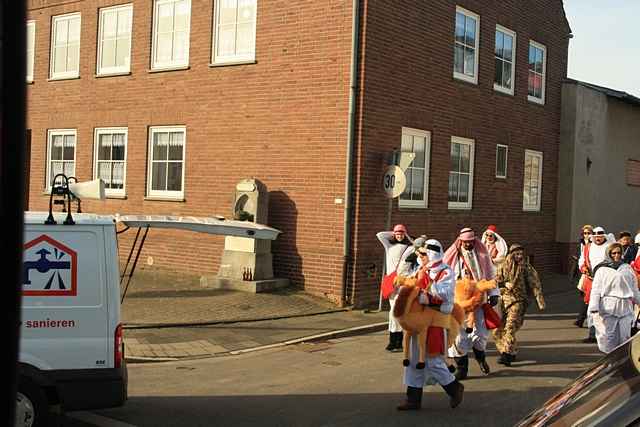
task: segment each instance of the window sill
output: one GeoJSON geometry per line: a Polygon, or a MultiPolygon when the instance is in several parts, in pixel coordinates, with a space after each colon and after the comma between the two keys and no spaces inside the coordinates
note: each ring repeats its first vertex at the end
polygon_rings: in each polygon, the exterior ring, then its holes
{"type": "Polygon", "coordinates": [[[124,200],[128,199],[127,195],[125,194],[106,194],[105,197],[107,199],[117,199],[124,200]]]}
{"type": "Polygon", "coordinates": [[[454,73],[452,78],[456,81],[465,83],[475,86],[473,87],[478,87],[478,83],[477,78],[471,78],[465,75],[457,74],[459,73],[454,73]]]}
{"type": "Polygon", "coordinates": [[[528,102],[533,104],[538,105],[542,107],[545,106],[545,100],[543,99],[535,98],[528,95],[527,98],[528,102]]]}
{"type": "Polygon", "coordinates": [[[98,74],[94,75],[95,78],[105,78],[109,77],[128,76],[132,74],[129,70],[129,72],[112,73],[98,74]]]}
{"type": "Polygon", "coordinates": [[[176,71],[180,71],[189,70],[190,66],[186,65],[188,66],[184,66],[170,67],[164,68],[150,69],[146,71],[151,74],[156,73],[169,72],[176,71]]]}
{"type": "Polygon", "coordinates": [[[454,211],[467,212],[472,210],[472,206],[465,207],[453,206],[448,206],[448,210],[450,211],[454,211]]]}
{"type": "Polygon", "coordinates": [[[511,91],[500,86],[496,86],[495,83],[493,88],[495,93],[513,98],[514,96],[514,92],[513,90],[511,91]]]}
{"type": "Polygon", "coordinates": [[[145,196],[144,199],[146,201],[155,201],[176,202],[185,202],[186,200],[184,197],[180,198],[169,197],[155,196],[145,196]]]}
{"type": "Polygon", "coordinates": [[[52,77],[46,80],[50,82],[57,81],[72,80],[76,80],[80,79],[80,76],[75,76],[73,77],[52,77]]]}
{"type": "Polygon", "coordinates": [[[428,206],[422,205],[403,205],[399,204],[398,207],[401,210],[415,210],[419,209],[426,210],[428,209],[428,206]]]}
{"type": "Polygon", "coordinates": [[[257,64],[257,62],[254,58],[253,60],[242,60],[225,62],[215,63],[211,63],[210,62],[209,67],[213,68],[220,67],[232,66],[241,65],[246,65],[257,64]]]}

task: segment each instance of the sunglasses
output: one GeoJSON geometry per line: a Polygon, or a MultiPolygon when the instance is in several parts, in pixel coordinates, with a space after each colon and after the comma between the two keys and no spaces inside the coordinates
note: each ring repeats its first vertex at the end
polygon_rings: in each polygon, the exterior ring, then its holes
{"type": "Polygon", "coordinates": [[[427,256],[428,255],[426,251],[417,251],[419,255],[423,256],[427,256]]]}
{"type": "Polygon", "coordinates": [[[584,235],[591,235],[594,233],[590,232],[586,231],[588,232],[583,232],[584,235]]]}
{"type": "Polygon", "coordinates": [[[605,235],[605,232],[599,231],[592,234],[596,235],[605,235]]]}

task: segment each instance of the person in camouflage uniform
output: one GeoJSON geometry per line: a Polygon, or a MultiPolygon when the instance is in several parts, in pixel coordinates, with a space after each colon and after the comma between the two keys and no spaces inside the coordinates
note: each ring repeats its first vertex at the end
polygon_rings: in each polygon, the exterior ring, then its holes
{"type": "Polygon", "coordinates": [[[496,283],[500,289],[503,324],[493,331],[494,340],[500,354],[499,363],[509,367],[514,360],[517,350],[516,333],[522,325],[529,302],[529,296],[535,296],[540,311],[545,309],[545,303],[542,291],[542,286],[537,272],[529,262],[521,245],[514,244],[510,246],[508,256],[498,269],[496,276],[496,283]]]}

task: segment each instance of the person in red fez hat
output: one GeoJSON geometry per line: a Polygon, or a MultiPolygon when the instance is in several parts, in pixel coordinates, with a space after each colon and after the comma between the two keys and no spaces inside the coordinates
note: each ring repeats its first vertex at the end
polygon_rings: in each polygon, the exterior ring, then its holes
{"type": "MultiPolygon", "coordinates": [[[[376,236],[383,246],[385,250],[385,274],[390,274],[396,271],[401,261],[402,256],[407,248],[411,247],[413,243],[412,239],[408,236],[407,229],[403,224],[398,224],[394,226],[392,231],[385,231],[379,232],[376,236]]],[[[398,291],[394,291],[389,297],[390,308],[389,315],[389,342],[385,349],[391,352],[397,352],[402,351],[403,329],[393,315],[393,311],[398,291]]]]}
{"type": "Polygon", "coordinates": [[[481,241],[486,247],[491,257],[493,263],[496,267],[506,258],[508,251],[508,247],[506,241],[497,233],[497,229],[495,225],[489,225],[483,234],[481,241]]]}

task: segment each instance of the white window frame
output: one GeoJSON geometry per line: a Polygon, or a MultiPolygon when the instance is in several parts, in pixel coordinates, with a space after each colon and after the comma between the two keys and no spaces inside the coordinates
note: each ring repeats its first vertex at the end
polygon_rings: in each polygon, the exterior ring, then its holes
{"type": "MultiPolygon", "coordinates": [[[[453,209],[468,210],[472,209],[473,195],[474,159],[475,161],[475,140],[467,138],[452,136],[451,139],[451,144],[456,143],[470,146],[469,186],[469,196],[467,202],[454,202],[448,201],[448,208],[453,209]]],[[[449,166],[447,178],[447,192],[448,190],[448,185],[449,173],[456,171],[451,171],[449,166]]],[[[451,146],[450,144],[449,155],[449,165],[451,161],[450,152],[451,146]]]]}
{"type": "MultiPolygon", "coordinates": [[[[513,38],[512,51],[512,59],[511,63],[512,67],[511,76],[511,87],[505,87],[496,83],[495,82],[495,72],[494,75],[494,90],[514,96],[514,94],[516,75],[516,62],[517,40],[517,36],[515,32],[498,24],[496,26],[496,33],[501,32],[513,38]]],[[[499,59],[504,62],[508,62],[501,58],[497,58],[495,55],[495,38],[494,41],[494,65],[495,63],[495,59],[499,59]]]]}
{"type": "MultiPolygon", "coordinates": [[[[227,56],[218,56],[217,51],[218,51],[219,31],[219,20],[220,14],[219,12],[221,1],[217,0],[215,2],[214,21],[214,26],[213,35],[214,39],[212,45],[212,63],[215,64],[236,63],[249,62],[255,62],[256,40],[256,32],[258,4],[258,0],[255,0],[256,2],[253,25],[253,38],[254,42],[253,51],[251,54],[246,54],[227,56]]],[[[236,28],[237,26],[237,18],[236,20],[236,28]]],[[[237,27],[236,29],[236,36],[237,34],[237,27]]],[[[236,4],[236,10],[237,8],[237,2],[236,4]]]]}
{"type": "MultiPolygon", "coordinates": [[[[47,147],[46,166],[45,171],[46,175],[45,182],[45,188],[48,193],[51,189],[52,182],[51,181],[51,163],[52,161],[51,156],[51,152],[53,140],[53,136],[61,136],[74,135],[74,149],[73,172],[70,176],[75,176],[75,171],[77,163],[77,148],[78,144],[77,137],[77,129],[49,129],[47,132],[47,147]]],[[[64,158],[62,161],[65,162],[64,158]]],[[[63,152],[64,154],[64,147],[63,152]]]]}
{"type": "Polygon", "coordinates": [[[78,12],[68,14],[52,16],[51,27],[50,75],[50,80],[70,79],[79,77],[79,72],[81,60],[81,48],[82,28],[81,13],[78,12]],[[78,41],[78,68],[74,70],[56,73],[55,70],[55,51],[56,45],[55,41],[56,25],[59,21],[68,21],[76,18],[79,20],[80,32],[80,37],[78,41]]]}
{"type": "Polygon", "coordinates": [[[456,6],[456,14],[459,13],[476,20],[476,33],[474,51],[474,75],[470,76],[464,73],[460,73],[455,70],[455,47],[457,42],[455,39],[455,15],[454,18],[454,61],[453,78],[475,84],[478,83],[479,50],[480,30],[480,16],[477,14],[459,6],[456,6]]]}
{"type": "MultiPolygon", "coordinates": [[[[185,49],[186,53],[186,57],[181,61],[174,60],[167,62],[156,62],[156,57],[158,40],[158,36],[157,32],[158,28],[158,10],[160,5],[168,3],[176,3],[182,0],[154,0],[153,18],[152,41],[151,66],[151,70],[160,70],[181,69],[189,66],[190,48],[190,23],[192,11],[191,4],[191,0],[186,0],[189,8],[189,17],[187,23],[187,30],[186,45],[185,49]]],[[[174,9],[174,20],[175,18],[175,7],[174,9]]],[[[175,27],[173,33],[175,36],[175,27]]]]}
{"type": "Polygon", "coordinates": [[[99,137],[103,134],[108,134],[121,133],[125,135],[124,150],[124,159],[122,160],[124,164],[123,171],[123,189],[117,189],[105,188],[105,194],[108,196],[113,196],[122,197],[126,196],[126,184],[128,135],[128,128],[124,127],[107,127],[105,128],[94,128],[94,151],[93,174],[93,179],[98,179],[98,165],[99,161],[104,161],[98,159],[99,151],[99,137]]]}
{"type": "Polygon", "coordinates": [[[528,94],[528,86],[527,89],[527,97],[528,101],[543,105],[545,104],[546,92],[546,72],[547,54],[547,50],[546,46],[533,40],[529,40],[529,44],[527,52],[527,85],[529,80],[529,74],[533,71],[529,70],[528,63],[529,51],[531,46],[542,50],[543,54],[543,71],[541,76],[542,78],[542,88],[541,98],[534,97],[528,94]]]}
{"type": "Polygon", "coordinates": [[[542,189],[543,184],[542,180],[543,160],[543,152],[533,150],[525,149],[525,154],[523,168],[523,211],[540,211],[541,207],[542,189]],[[528,206],[525,202],[524,195],[524,187],[527,186],[525,172],[526,174],[526,163],[529,156],[535,157],[539,157],[539,163],[540,167],[538,171],[538,181],[539,185],[537,195],[537,199],[535,205],[529,204],[528,206]]]}
{"type": "Polygon", "coordinates": [[[31,83],[34,81],[34,77],[35,69],[34,71],[35,59],[35,46],[36,24],[36,20],[28,20],[26,26],[27,35],[26,40],[27,48],[26,57],[27,62],[26,71],[27,71],[26,78],[26,82],[31,83]],[[31,43],[29,43],[29,34],[30,30],[32,32],[31,43]],[[31,74],[28,73],[29,68],[31,68],[31,74]]]}
{"type": "MultiPolygon", "coordinates": [[[[425,143],[424,164],[419,167],[424,170],[423,194],[424,198],[421,200],[409,200],[398,198],[398,206],[401,208],[428,208],[428,202],[429,179],[430,169],[430,158],[431,132],[412,128],[404,127],[402,129],[402,137],[406,136],[425,138],[425,143]]],[[[413,163],[407,169],[407,171],[412,167],[413,163]]]]}
{"type": "MultiPolygon", "coordinates": [[[[133,31],[133,6],[130,2],[129,4],[120,5],[102,8],[99,9],[99,26],[97,40],[97,44],[98,48],[96,60],[96,74],[100,76],[126,73],[130,72],[131,64],[131,47],[133,31]],[[103,50],[103,32],[104,14],[109,12],[118,11],[129,10],[131,17],[129,31],[129,42],[128,46],[129,58],[129,62],[126,66],[103,67],[101,66],[103,50]]],[[[117,38],[117,30],[118,26],[116,22],[116,40],[117,38]]]]}
{"type": "Polygon", "coordinates": [[[506,145],[500,144],[496,144],[496,162],[495,177],[498,178],[502,179],[506,179],[508,174],[508,146],[506,145]],[[499,175],[498,170],[498,152],[500,148],[504,148],[505,152],[505,160],[504,175],[499,175]]]}
{"type": "Polygon", "coordinates": [[[153,126],[149,128],[148,154],[147,171],[147,197],[150,198],[180,200],[184,200],[186,159],[186,145],[187,141],[186,136],[186,126],[153,126]],[[181,191],[152,190],[153,158],[153,137],[155,133],[161,133],[172,132],[183,132],[183,149],[181,187],[181,191]]]}

